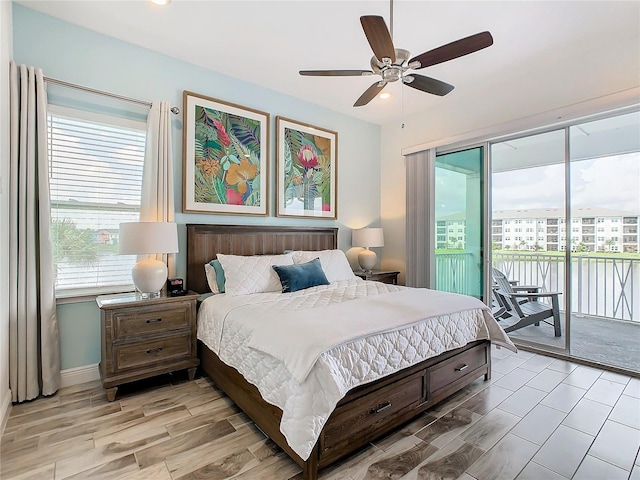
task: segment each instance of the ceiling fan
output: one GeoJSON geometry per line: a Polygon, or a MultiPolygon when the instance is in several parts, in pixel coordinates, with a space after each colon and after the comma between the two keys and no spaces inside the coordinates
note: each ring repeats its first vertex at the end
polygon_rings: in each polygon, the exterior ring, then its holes
{"type": "MultiPolygon", "coordinates": [[[[488,31],[483,32],[463,38],[410,58],[410,52],[403,49],[396,49],[392,40],[392,36],[382,16],[367,15],[360,17],[361,24],[367,39],[374,53],[370,61],[371,70],[301,70],[299,75],[308,76],[360,76],[379,75],[383,78],[376,82],[367,89],[354,104],[354,107],[364,106],[377,96],[388,83],[400,80],[405,84],[413,88],[435,95],[444,96],[453,90],[454,86],[433,78],[409,72],[451,60],[483,49],[493,44],[493,38],[488,31]]],[[[391,26],[393,30],[393,0],[391,0],[391,26]]]]}

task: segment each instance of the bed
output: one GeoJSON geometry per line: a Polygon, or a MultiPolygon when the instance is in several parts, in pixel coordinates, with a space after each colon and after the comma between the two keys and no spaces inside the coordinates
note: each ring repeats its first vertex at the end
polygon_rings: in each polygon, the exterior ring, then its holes
{"type": "MultiPolygon", "coordinates": [[[[239,371],[222,360],[210,342],[199,341],[199,354],[203,371],[252,419],[257,426],[277,444],[302,468],[304,480],[317,479],[318,470],[360,449],[372,441],[388,433],[483,376],[489,381],[491,373],[490,340],[478,339],[405,367],[388,375],[358,384],[345,392],[337,392],[339,399],[331,405],[331,409],[304,448],[291,441],[291,432],[297,428],[284,429],[290,422],[290,414],[268,395],[261,394],[258,388],[265,373],[254,373],[254,378],[244,372],[251,381],[247,381],[239,371]]],[[[211,292],[203,266],[218,254],[251,256],[264,255],[279,255],[286,251],[324,251],[337,249],[337,228],[315,227],[198,225],[190,223],[187,227],[187,288],[200,293],[211,292]]],[[[400,298],[401,302],[411,301],[412,289],[389,286],[357,279],[309,289],[309,295],[344,295],[344,291],[378,290],[379,298],[400,298]]],[[[227,301],[226,311],[235,312],[239,322],[243,321],[242,309],[269,310],[274,301],[268,294],[254,295],[264,306],[237,303],[245,300],[215,295],[218,309],[227,301]]],[[[510,343],[500,328],[486,337],[499,338],[506,344],[510,343]]],[[[306,293],[295,292],[290,298],[302,298],[306,293]]],[[[355,298],[346,304],[356,306],[361,298],[355,298]]],[[[277,315],[281,320],[286,323],[288,315],[277,315]]],[[[307,370],[299,381],[307,379],[306,375],[312,375],[307,370]]],[[[204,302],[199,315],[205,315],[204,302]]],[[[234,364],[243,371],[242,365],[234,364]]],[[[422,328],[421,323],[413,328],[422,328]]],[[[330,305],[322,308],[334,308],[330,305]]]]}

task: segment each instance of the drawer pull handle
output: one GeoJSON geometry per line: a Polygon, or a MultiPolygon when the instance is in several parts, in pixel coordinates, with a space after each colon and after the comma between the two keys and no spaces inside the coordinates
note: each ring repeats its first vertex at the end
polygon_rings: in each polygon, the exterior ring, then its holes
{"type": "Polygon", "coordinates": [[[376,414],[388,409],[392,406],[391,402],[388,401],[383,404],[375,408],[372,408],[370,412],[373,414],[376,414]]]}
{"type": "Polygon", "coordinates": [[[146,323],[149,324],[154,323],[158,323],[162,321],[162,318],[158,318],[156,319],[150,319],[146,320],[146,323]]]}
{"type": "Polygon", "coordinates": [[[163,349],[164,348],[160,347],[155,349],[146,350],[146,354],[150,354],[148,355],[160,353],[163,349]]]}
{"type": "Polygon", "coordinates": [[[456,371],[460,372],[468,368],[468,366],[469,365],[465,364],[463,366],[455,368],[455,372],[456,371]]]}

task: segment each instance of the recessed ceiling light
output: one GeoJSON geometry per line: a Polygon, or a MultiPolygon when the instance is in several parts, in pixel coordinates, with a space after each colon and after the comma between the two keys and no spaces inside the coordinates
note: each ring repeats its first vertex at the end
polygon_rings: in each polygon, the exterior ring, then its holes
{"type": "Polygon", "coordinates": [[[170,0],[150,0],[151,2],[151,3],[162,6],[169,4],[172,1],[170,0]]]}
{"type": "Polygon", "coordinates": [[[387,99],[391,97],[391,94],[387,92],[384,92],[379,95],[379,98],[383,99],[387,99]]]}

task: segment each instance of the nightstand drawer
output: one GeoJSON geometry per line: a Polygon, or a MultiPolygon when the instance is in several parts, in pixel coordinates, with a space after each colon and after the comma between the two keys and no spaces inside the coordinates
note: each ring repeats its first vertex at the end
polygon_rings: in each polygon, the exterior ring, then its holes
{"type": "Polygon", "coordinates": [[[115,372],[123,370],[140,367],[147,366],[158,363],[177,360],[181,358],[189,358],[192,354],[192,345],[190,332],[177,336],[168,337],[155,340],[113,346],[114,364],[115,372]]]}
{"type": "Polygon", "coordinates": [[[161,306],[147,307],[143,312],[138,309],[124,309],[113,314],[114,340],[123,340],[138,336],[179,329],[187,328],[189,324],[189,315],[190,305],[182,305],[175,307],[168,307],[165,305],[161,306]]]}

